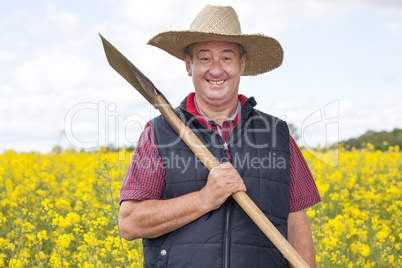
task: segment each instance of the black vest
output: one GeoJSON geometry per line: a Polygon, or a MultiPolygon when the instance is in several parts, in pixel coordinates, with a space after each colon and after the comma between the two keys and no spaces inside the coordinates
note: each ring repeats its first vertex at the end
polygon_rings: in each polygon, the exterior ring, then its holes
{"type": "MultiPolygon", "coordinates": [[[[287,220],[289,213],[290,191],[290,167],[289,134],[287,124],[283,121],[270,115],[265,114],[253,108],[256,104],[254,98],[250,98],[242,105],[240,117],[237,125],[231,133],[228,141],[229,149],[229,157],[225,150],[223,139],[205,126],[186,110],[186,99],[177,110],[182,118],[208,148],[221,162],[230,161],[237,170],[245,182],[249,196],[282,234],[286,239],[287,235],[287,220]]],[[[204,268],[223,267],[255,268],[260,267],[287,267],[287,262],[276,248],[237,204],[231,197],[218,209],[210,212],[189,224],[175,231],[157,238],[143,240],[144,260],[144,267],[200,267],[204,268]]],[[[162,199],[169,199],[202,189],[206,183],[209,172],[187,146],[173,131],[161,116],[151,120],[154,137],[166,171],[166,186],[163,193],[162,199]]]]}

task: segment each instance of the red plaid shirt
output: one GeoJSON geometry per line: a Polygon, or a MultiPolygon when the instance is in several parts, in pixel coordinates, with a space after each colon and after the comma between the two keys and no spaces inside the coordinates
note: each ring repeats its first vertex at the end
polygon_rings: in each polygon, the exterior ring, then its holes
{"type": "MultiPolygon", "coordinates": [[[[120,191],[120,203],[125,200],[135,200],[160,199],[165,186],[165,181],[166,173],[158,150],[155,144],[151,126],[148,123],[140,137],[120,191]]],[[[321,201],[316,185],[306,162],[299,148],[292,137],[290,135],[290,173],[291,179],[290,188],[290,212],[295,212],[307,208],[316,204],[321,201]]],[[[208,120],[199,112],[194,104],[194,92],[187,99],[187,110],[195,115],[202,122],[208,127],[214,131],[218,131],[218,126],[214,123],[208,120]]],[[[233,121],[225,121],[221,128],[222,137],[226,140],[234,126],[237,124],[238,116],[236,116],[233,121]]],[[[247,99],[243,96],[239,95],[240,102],[242,103],[247,99]]]]}

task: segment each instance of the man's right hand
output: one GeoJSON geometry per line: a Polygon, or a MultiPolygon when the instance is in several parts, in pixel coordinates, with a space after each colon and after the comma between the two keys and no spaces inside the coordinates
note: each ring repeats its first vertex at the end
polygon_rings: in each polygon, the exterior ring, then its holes
{"type": "Polygon", "coordinates": [[[246,187],[243,180],[240,176],[236,169],[228,162],[222,164],[217,167],[212,168],[209,174],[206,186],[200,191],[206,205],[209,205],[211,210],[218,209],[226,200],[230,196],[234,193],[241,191],[246,191],[246,187]]]}
{"type": "Polygon", "coordinates": [[[122,202],[119,213],[119,226],[122,236],[127,240],[132,240],[138,238],[154,238],[175,230],[197,219],[212,210],[218,209],[226,200],[232,194],[237,192],[246,190],[244,183],[237,171],[230,163],[225,163],[212,169],[209,174],[206,186],[199,191],[194,192],[175,198],[163,200],[146,200],[142,201],[128,200],[122,202]]]}

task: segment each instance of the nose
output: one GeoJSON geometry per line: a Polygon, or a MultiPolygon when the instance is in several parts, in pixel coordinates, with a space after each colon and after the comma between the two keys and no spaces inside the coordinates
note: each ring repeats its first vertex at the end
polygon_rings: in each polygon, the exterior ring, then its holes
{"type": "Polygon", "coordinates": [[[215,77],[216,77],[220,76],[223,72],[223,70],[222,63],[218,60],[214,60],[211,64],[209,71],[209,73],[215,77]]]}

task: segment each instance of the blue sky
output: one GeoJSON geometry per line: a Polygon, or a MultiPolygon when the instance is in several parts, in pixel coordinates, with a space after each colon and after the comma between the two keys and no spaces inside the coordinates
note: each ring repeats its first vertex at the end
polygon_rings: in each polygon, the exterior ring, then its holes
{"type": "Polygon", "coordinates": [[[303,135],[299,141],[301,145],[312,146],[358,136],[369,130],[390,130],[402,127],[402,107],[399,101],[402,97],[402,2],[395,0],[348,0],[205,1],[163,0],[133,1],[126,0],[80,1],[9,1],[2,5],[0,14],[0,152],[5,150],[49,152],[55,145],[90,149],[102,145],[135,145],[146,122],[158,113],[107,64],[98,34],[102,34],[146,74],[175,106],[192,90],[191,80],[186,74],[183,63],[160,50],[145,44],[151,37],[162,31],[188,29],[192,20],[205,4],[230,5],[237,11],[244,33],[261,33],[275,38],[282,44],[285,54],[283,66],[273,71],[256,77],[242,77],[240,93],[257,98],[257,108],[294,124],[303,135]]]}

